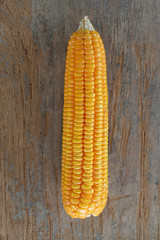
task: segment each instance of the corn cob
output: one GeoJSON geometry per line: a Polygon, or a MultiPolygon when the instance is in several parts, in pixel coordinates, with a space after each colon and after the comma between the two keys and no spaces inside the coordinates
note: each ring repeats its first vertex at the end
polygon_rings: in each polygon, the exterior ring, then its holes
{"type": "Polygon", "coordinates": [[[80,23],[78,30],[72,34],[68,44],[65,74],[64,99],[63,118],[63,130],[62,159],[61,186],[63,204],[65,211],[73,218],[85,218],[91,215],[98,216],[102,211],[106,204],[108,192],[108,98],[106,76],[106,66],[105,51],[101,37],[94,29],[87,16],[80,23]]]}

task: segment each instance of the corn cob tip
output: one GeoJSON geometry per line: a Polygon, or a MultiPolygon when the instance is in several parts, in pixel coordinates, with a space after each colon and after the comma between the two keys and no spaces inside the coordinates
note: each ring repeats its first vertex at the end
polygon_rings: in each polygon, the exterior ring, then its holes
{"type": "Polygon", "coordinates": [[[79,26],[77,30],[77,31],[82,28],[83,30],[87,29],[91,31],[94,31],[95,30],[88,17],[89,16],[85,16],[80,22],[79,26]]]}

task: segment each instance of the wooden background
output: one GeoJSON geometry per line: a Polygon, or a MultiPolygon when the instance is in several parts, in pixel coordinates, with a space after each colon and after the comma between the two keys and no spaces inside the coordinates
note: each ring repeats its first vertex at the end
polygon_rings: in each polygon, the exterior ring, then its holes
{"type": "Polygon", "coordinates": [[[81,1],[63,0],[0,0],[0,146],[0,240],[102,240],[160,240],[160,234],[160,81],[160,0],[154,0],[105,0],[85,0],[81,1]],[[108,69],[109,107],[109,120],[110,124],[109,137],[109,196],[108,203],[103,213],[98,217],[93,217],[83,220],[72,220],[65,212],[62,206],[60,187],[61,153],[62,140],[62,119],[64,76],[67,43],[71,34],[77,29],[79,22],[84,15],[88,15],[96,30],[100,33],[105,45],[108,69]]]}

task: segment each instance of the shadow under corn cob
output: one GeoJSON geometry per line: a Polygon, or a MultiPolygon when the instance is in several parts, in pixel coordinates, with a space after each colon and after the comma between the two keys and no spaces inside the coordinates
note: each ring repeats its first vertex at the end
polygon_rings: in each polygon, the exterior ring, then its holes
{"type": "Polygon", "coordinates": [[[73,218],[85,218],[91,215],[98,216],[104,208],[107,200],[108,190],[108,99],[106,73],[106,68],[105,49],[101,37],[94,29],[87,16],[80,23],[78,30],[72,34],[68,44],[65,74],[64,101],[63,118],[63,133],[62,156],[61,189],[62,193],[63,205],[67,213],[73,218]]]}

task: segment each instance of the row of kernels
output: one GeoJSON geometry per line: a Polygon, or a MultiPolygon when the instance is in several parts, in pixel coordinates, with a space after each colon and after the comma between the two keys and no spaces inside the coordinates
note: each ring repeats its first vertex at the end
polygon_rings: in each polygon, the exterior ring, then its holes
{"type": "MultiPolygon", "coordinates": [[[[67,174],[71,174],[72,170],[72,147],[69,141],[68,143],[66,140],[67,133],[72,131],[73,114],[70,114],[74,112],[72,111],[73,107],[73,103],[68,103],[68,101],[66,100],[71,99],[73,102],[73,94],[70,93],[73,92],[73,82],[72,75],[69,77],[68,78],[68,74],[73,74],[73,70],[72,68],[73,64],[71,65],[70,63],[69,67],[65,68],[67,69],[65,76],[65,80],[67,83],[67,85],[65,89],[65,93],[64,100],[65,101],[64,106],[63,130],[63,148],[62,167],[62,185],[63,201],[65,205],[71,204],[70,203],[69,199],[66,199],[67,194],[70,192],[70,188],[71,176],[67,174]],[[68,154],[69,154],[69,156],[65,156],[68,154]],[[70,162],[69,160],[70,157],[70,162]]],[[[71,61],[68,61],[68,65],[70,62],[71,61]]]]}
{"type": "Polygon", "coordinates": [[[103,60],[103,73],[102,78],[103,80],[104,92],[103,96],[104,100],[104,114],[103,121],[104,127],[103,125],[104,130],[103,135],[103,156],[102,160],[103,172],[102,177],[103,175],[103,196],[106,200],[108,192],[108,95],[107,90],[106,75],[106,71],[105,56],[103,44],[102,42],[102,52],[103,52],[102,56],[103,60]]]}
{"type": "MultiPolygon", "coordinates": [[[[90,201],[91,199],[94,191],[92,187],[93,185],[93,176],[92,178],[93,172],[93,146],[94,116],[94,100],[95,102],[94,93],[94,70],[95,66],[94,61],[94,53],[90,34],[86,34],[84,39],[85,59],[86,63],[84,75],[85,77],[85,116],[84,137],[84,155],[83,168],[84,170],[82,180],[85,183],[81,186],[83,186],[83,190],[86,193],[90,194],[90,201]]],[[[89,206],[87,202],[86,207],[87,209],[89,206]]],[[[80,207],[85,208],[83,205],[80,207]]]]}
{"type": "MultiPolygon", "coordinates": [[[[94,170],[93,181],[94,182],[93,189],[94,187],[93,201],[96,205],[96,208],[99,204],[100,205],[102,193],[101,191],[102,189],[102,152],[103,132],[103,89],[101,75],[102,75],[101,60],[101,55],[98,55],[95,59],[95,107],[95,116],[94,135],[94,162],[93,166],[94,170]],[[96,170],[100,171],[96,175],[96,170]],[[97,57],[99,61],[96,61],[97,57]]],[[[94,51],[96,52],[97,40],[96,38],[93,42],[94,47],[94,51]]],[[[98,54],[99,54],[100,51],[98,49],[98,54]]]]}
{"type": "Polygon", "coordinates": [[[64,205],[66,205],[70,204],[70,199],[66,199],[66,195],[68,198],[70,193],[71,187],[71,175],[72,171],[73,151],[73,147],[71,143],[73,136],[72,131],[73,133],[73,119],[74,115],[73,113],[74,101],[73,103],[74,97],[74,79],[73,77],[75,64],[74,66],[74,51],[75,53],[74,43],[71,38],[71,40],[72,44],[69,44],[68,51],[68,55],[66,63],[66,73],[65,78],[67,79],[67,83],[68,85],[66,91],[67,89],[67,96],[64,100],[65,104],[65,109],[66,111],[64,117],[64,136],[63,147],[64,157],[62,161],[62,185],[63,201],[64,205]],[[68,139],[68,141],[66,137],[69,133],[68,139]]]}
{"type": "Polygon", "coordinates": [[[83,141],[82,143],[83,135],[83,130],[84,106],[83,104],[84,100],[84,84],[83,75],[84,63],[85,63],[83,55],[83,39],[79,34],[78,39],[79,40],[76,39],[75,61],[75,71],[74,75],[75,79],[74,98],[74,118],[73,139],[73,170],[72,177],[73,177],[71,186],[72,190],[71,194],[72,212],[74,209],[74,211],[78,208],[79,200],[81,192],[81,186],[82,182],[81,177],[82,168],[83,156],[83,141]]]}

